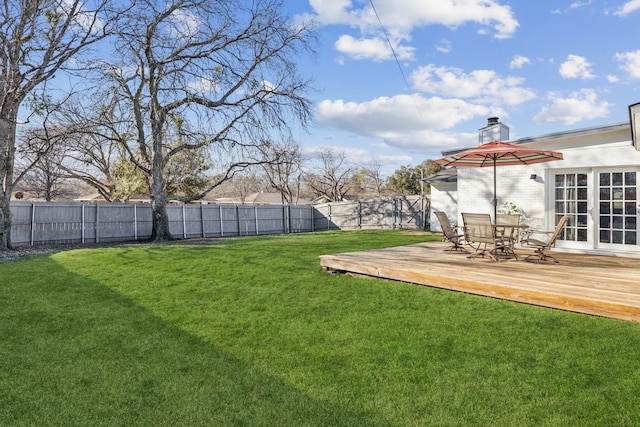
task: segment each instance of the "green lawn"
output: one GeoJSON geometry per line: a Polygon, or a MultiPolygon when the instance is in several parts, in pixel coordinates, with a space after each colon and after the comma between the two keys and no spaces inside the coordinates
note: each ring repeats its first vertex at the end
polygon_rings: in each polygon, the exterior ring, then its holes
{"type": "Polygon", "coordinates": [[[140,245],[74,250],[0,265],[0,426],[117,426],[424,426],[428,425],[527,426],[640,426],[640,328],[638,324],[547,309],[403,283],[326,274],[319,267],[318,255],[421,242],[428,236],[391,231],[361,231],[224,239],[205,244],[140,245]]]}

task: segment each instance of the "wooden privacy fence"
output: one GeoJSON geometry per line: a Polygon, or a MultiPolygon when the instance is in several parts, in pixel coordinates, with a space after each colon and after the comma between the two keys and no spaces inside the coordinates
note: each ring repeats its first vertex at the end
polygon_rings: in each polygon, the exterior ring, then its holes
{"type": "Polygon", "coordinates": [[[429,222],[429,198],[420,196],[405,196],[357,201],[337,202],[315,205],[315,230],[360,229],[390,229],[401,228],[426,229],[429,222]]]}
{"type": "MultiPolygon", "coordinates": [[[[361,228],[424,228],[426,213],[424,209],[426,199],[394,198],[360,202],[334,203],[316,206],[288,205],[168,205],[169,229],[173,237],[185,239],[292,233],[331,230],[361,228]]],[[[152,230],[151,206],[147,204],[109,203],[73,203],[51,202],[47,203],[11,202],[12,216],[11,242],[15,246],[26,246],[75,243],[81,244],[144,240],[150,238],[152,230]]]]}

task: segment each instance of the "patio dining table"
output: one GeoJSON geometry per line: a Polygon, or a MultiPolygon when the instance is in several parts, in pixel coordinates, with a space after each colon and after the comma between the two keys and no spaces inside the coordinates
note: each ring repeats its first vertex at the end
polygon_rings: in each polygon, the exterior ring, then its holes
{"type": "Polygon", "coordinates": [[[513,258],[518,259],[517,255],[515,252],[515,245],[519,240],[520,232],[530,227],[528,225],[514,224],[493,224],[494,231],[496,238],[501,240],[504,244],[502,246],[495,250],[494,255],[501,258],[513,258]]]}

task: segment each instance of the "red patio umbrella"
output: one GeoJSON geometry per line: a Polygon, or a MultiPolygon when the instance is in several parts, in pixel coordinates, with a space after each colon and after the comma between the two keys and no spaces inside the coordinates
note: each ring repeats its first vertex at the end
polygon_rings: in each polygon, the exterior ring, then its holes
{"type": "Polygon", "coordinates": [[[446,156],[440,159],[434,161],[443,166],[472,167],[493,167],[494,183],[494,195],[492,203],[494,210],[494,222],[497,215],[496,180],[496,166],[522,165],[526,165],[564,159],[562,153],[548,150],[540,150],[531,148],[527,146],[495,141],[484,144],[446,156]]]}

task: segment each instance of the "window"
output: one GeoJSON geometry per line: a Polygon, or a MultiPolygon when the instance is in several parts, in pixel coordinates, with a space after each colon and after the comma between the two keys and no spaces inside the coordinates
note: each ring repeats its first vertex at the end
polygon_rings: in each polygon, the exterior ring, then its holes
{"type": "Polygon", "coordinates": [[[557,224],[562,216],[569,214],[570,218],[559,239],[564,240],[586,242],[588,234],[587,231],[587,217],[588,213],[587,204],[588,193],[586,173],[571,173],[567,174],[559,174],[555,176],[555,224],[557,224]]]}
{"type": "Polygon", "coordinates": [[[607,243],[633,245],[637,245],[637,199],[636,172],[600,172],[598,189],[599,199],[599,243],[607,243]]]}

